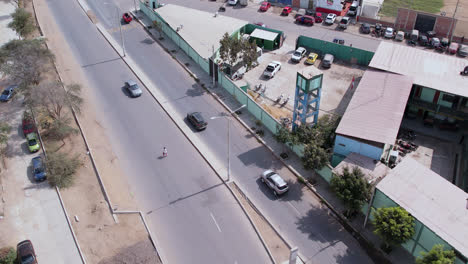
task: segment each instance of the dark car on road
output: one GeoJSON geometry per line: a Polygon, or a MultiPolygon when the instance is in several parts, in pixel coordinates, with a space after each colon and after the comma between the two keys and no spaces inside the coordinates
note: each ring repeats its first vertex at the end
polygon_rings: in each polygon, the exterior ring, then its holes
{"type": "Polygon", "coordinates": [[[13,97],[14,90],[19,86],[15,85],[11,85],[4,89],[4,90],[0,96],[0,101],[5,102],[6,102],[11,99],[12,95],[13,97]]]}
{"type": "Polygon", "coordinates": [[[371,31],[370,24],[366,23],[362,23],[364,24],[361,24],[360,28],[360,32],[364,34],[369,34],[371,31]]]}
{"type": "Polygon", "coordinates": [[[31,241],[29,240],[24,240],[17,245],[17,259],[18,263],[23,264],[35,264],[39,263],[37,261],[35,252],[31,241]]]}
{"type": "Polygon", "coordinates": [[[45,165],[43,160],[41,156],[37,156],[32,159],[32,165],[34,180],[38,182],[41,182],[45,180],[46,178],[46,174],[45,165]]]}
{"type": "Polygon", "coordinates": [[[195,128],[196,129],[200,131],[205,129],[206,128],[208,123],[206,122],[200,112],[193,112],[188,114],[187,115],[187,119],[195,128]]]}

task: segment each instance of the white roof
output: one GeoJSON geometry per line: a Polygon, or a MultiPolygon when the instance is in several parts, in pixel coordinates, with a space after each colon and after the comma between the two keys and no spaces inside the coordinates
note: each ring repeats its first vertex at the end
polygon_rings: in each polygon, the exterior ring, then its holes
{"type": "Polygon", "coordinates": [[[405,76],[376,70],[367,70],[364,74],[338,126],[336,133],[343,135],[386,144],[394,144],[396,139],[412,85],[411,79],[405,76]]]}
{"type": "Polygon", "coordinates": [[[220,41],[226,32],[230,35],[248,23],[247,21],[237,19],[221,15],[214,16],[214,13],[210,13],[198,10],[170,4],[167,4],[155,10],[168,24],[171,28],[175,30],[180,26],[183,26],[177,33],[201,56],[204,58],[208,58],[212,56],[214,47],[214,51],[218,50],[220,41]]]}
{"type": "Polygon", "coordinates": [[[354,167],[358,167],[364,174],[364,178],[368,181],[374,181],[380,178],[385,176],[390,170],[390,168],[384,164],[379,161],[375,162],[375,160],[371,158],[364,156],[354,152],[352,152],[332,170],[337,175],[341,175],[346,167],[351,171],[352,171],[354,167]]]}
{"type": "Polygon", "coordinates": [[[407,157],[402,160],[376,187],[407,211],[444,240],[466,257],[468,257],[468,213],[467,204],[468,194],[428,168],[425,167],[414,159],[407,157]]]}
{"type": "Polygon", "coordinates": [[[250,37],[252,37],[266,40],[271,41],[275,40],[275,39],[278,35],[278,33],[274,32],[272,32],[256,28],[250,35],[250,37]]]}
{"type": "Polygon", "coordinates": [[[412,78],[415,84],[460,96],[468,97],[468,78],[464,77],[459,74],[468,63],[467,59],[462,59],[455,56],[451,56],[444,54],[440,54],[433,51],[428,51],[408,46],[382,41],[379,46],[372,59],[369,66],[375,68],[408,76],[412,78]]]}

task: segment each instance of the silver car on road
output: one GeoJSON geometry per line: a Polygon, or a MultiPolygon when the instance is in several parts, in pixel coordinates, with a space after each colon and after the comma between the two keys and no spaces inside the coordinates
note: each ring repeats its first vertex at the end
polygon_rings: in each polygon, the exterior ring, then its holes
{"type": "Polygon", "coordinates": [[[133,80],[129,80],[125,82],[125,87],[128,91],[131,97],[138,97],[142,95],[142,91],[138,84],[134,81],[133,80]]]}
{"type": "Polygon", "coordinates": [[[289,189],[287,182],[282,179],[280,175],[277,174],[277,173],[270,170],[266,170],[268,171],[263,172],[261,176],[261,181],[265,183],[270,189],[272,189],[275,195],[279,195],[284,193],[288,191],[289,189]]]}

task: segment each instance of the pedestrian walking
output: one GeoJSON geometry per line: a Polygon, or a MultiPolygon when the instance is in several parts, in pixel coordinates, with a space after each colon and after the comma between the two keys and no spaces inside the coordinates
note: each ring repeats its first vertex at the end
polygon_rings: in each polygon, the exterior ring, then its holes
{"type": "Polygon", "coordinates": [[[163,157],[167,157],[167,148],[165,147],[163,147],[163,157]]]}

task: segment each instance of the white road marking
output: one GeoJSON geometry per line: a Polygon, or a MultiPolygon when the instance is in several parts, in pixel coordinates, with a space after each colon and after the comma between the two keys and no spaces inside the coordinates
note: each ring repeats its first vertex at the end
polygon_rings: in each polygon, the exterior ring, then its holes
{"type": "Polygon", "coordinates": [[[220,226],[218,224],[215,218],[214,219],[214,215],[210,212],[210,214],[216,226],[219,231],[220,233],[221,231],[220,226]]]}

